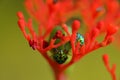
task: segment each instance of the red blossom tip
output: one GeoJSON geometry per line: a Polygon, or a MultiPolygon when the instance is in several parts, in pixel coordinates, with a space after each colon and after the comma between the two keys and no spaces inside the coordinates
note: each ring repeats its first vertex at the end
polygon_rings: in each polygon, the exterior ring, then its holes
{"type": "Polygon", "coordinates": [[[23,12],[17,12],[17,15],[19,19],[24,19],[24,17],[22,13],[23,12]]]}
{"type": "Polygon", "coordinates": [[[113,26],[112,24],[109,24],[107,28],[107,31],[108,35],[112,35],[117,32],[118,28],[117,26],[113,26]]]}
{"type": "Polygon", "coordinates": [[[74,20],[74,22],[72,24],[72,32],[74,32],[75,30],[75,32],[79,29],[80,25],[80,22],[78,20],[74,20]]]}
{"type": "Polygon", "coordinates": [[[108,66],[109,60],[109,56],[106,54],[103,55],[103,60],[106,66],[107,64],[108,66]]]}

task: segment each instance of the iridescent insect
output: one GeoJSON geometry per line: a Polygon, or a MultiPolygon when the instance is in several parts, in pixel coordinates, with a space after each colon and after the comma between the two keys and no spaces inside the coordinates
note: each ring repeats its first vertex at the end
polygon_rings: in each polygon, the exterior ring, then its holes
{"type": "Polygon", "coordinates": [[[78,43],[79,41],[81,46],[84,45],[85,41],[84,43],[84,37],[79,33],[78,32],[76,36],[76,40],[78,43]]]}
{"type": "Polygon", "coordinates": [[[54,54],[53,53],[53,58],[58,64],[62,64],[65,63],[65,62],[68,58],[67,53],[65,53],[65,51],[57,49],[56,50],[54,54]]]}
{"type": "MultiPolygon", "coordinates": [[[[59,64],[61,64],[65,63],[68,58],[68,54],[71,49],[71,45],[70,42],[67,42],[67,43],[61,46],[60,46],[57,48],[52,49],[51,52],[54,54],[52,56],[55,61],[59,64]]],[[[76,38],[76,42],[80,42],[81,47],[83,44],[84,46],[84,37],[79,33],[77,33],[76,38]]],[[[57,31],[57,30],[61,30],[57,28],[57,29],[53,31],[54,35],[49,36],[52,38],[54,38],[57,31]]],[[[61,40],[58,38],[57,37],[55,44],[59,43],[61,40]]]]}

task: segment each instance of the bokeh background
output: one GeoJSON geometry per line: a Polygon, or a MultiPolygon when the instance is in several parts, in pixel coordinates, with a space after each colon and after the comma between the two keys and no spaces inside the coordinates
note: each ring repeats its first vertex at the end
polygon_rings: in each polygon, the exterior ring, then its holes
{"type": "MultiPolygon", "coordinates": [[[[17,22],[18,18],[17,18],[16,14],[18,11],[22,11],[25,15],[27,19],[28,17],[26,10],[25,12],[24,3],[23,5],[24,0],[0,0],[0,80],[54,80],[54,76],[51,69],[49,65],[46,61],[37,51],[33,51],[29,46],[27,42],[24,38],[17,24],[17,22]]],[[[69,76],[69,80],[111,80],[111,77],[107,71],[104,65],[102,60],[102,56],[104,53],[108,53],[110,57],[111,66],[113,62],[117,64],[117,68],[116,72],[118,80],[120,77],[120,47],[115,46],[115,45],[112,44],[108,46],[97,50],[86,56],[77,63],[75,65],[69,73],[68,76],[69,76]]]]}

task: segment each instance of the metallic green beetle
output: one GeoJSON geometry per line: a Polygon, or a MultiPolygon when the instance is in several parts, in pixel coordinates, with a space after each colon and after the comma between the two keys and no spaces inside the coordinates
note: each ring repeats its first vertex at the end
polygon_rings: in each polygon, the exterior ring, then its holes
{"type": "Polygon", "coordinates": [[[55,54],[54,52],[53,59],[59,64],[63,64],[68,58],[67,53],[65,53],[65,51],[57,49],[56,48],[55,54]]]}
{"type": "MultiPolygon", "coordinates": [[[[71,49],[71,45],[70,42],[67,42],[67,43],[61,46],[60,46],[57,48],[52,49],[51,52],[54,54],[52,56],[55,61],[59,64],[61,64],[65,63],[68,58],[68,53],[71,49]]],[[[79,33],[77,33],[76,38],[76,42],[80,42],[81,47],[83,44],[84,46],[84,37],[79,33]]],[[[57,27],[56,28],[56,29],[52,31],[52,36],[51,34],[50,39],[53,38],[57,31],[57,30],[61,30],[64,34],[63,30],[57,27]]],[[[61,40],[60,39],[56,39],[56,40],[55,44],[59,43],[61,40]]]]}
{"type": "Polygon", "coordinates": [[[84,42],[84,37],[79,33],[78,32],[76,36],[76,40],[78,43],[79,41],[81,46],[84,45],[85,41],[84,42]]]}

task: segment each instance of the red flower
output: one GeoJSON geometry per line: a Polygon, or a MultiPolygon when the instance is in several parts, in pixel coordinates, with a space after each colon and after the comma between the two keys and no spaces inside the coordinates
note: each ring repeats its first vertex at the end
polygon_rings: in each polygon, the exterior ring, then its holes
{"type": "Polygon", "coordinates": [[[102,20],[105,25],[105,27],[110,23],[115,25],[118,26],[120,25],[120,5],[118,1],[119,0],[91,0],[93,1],[89,0],[78,0],[77,7],[79,8],[82,18],[86,25],[87,25],[88,29],[92,27],[97,24],[98,21],[101,20],[102,20]],[[85,4],[86,6],[83,5],[85,4]]]}
{"type": "MultiPolygon", "coordinates": [[[[88,31],[82,36],[82,35],[78,33],[78,29],[80,28],[80,21],[76,20],[74,20],[71,26],[73,27],[66,26],[66,22],[68,19],[66,16],[70,14],[70,13],[80,9],[80,10],[84,9],[87,11],[86,8],[82,7],[76,4],[80,4],[82,5],[81,2],[84,3],[89,4],[89,2],[88,0],[82,1],[84,0],[78,0],[78,3],[71,0],[48,0],[44,1],[40,0],[26,0],[25,3],[27,10],[38,22],[39,27],[38,25],[39,35],[38,33],[37,35],[32,26],[32,19],[29,19],[28,22],[26,22],[22,13],[23,12],[18,12],[18,14],[17,14],[19,18],[18,24],[20,28],[28,42],[30,46],[31,47],[35,50],[38,50],[48,62],[54,71],[56,76],[56,79],[59,80],[63,80],[63,74],[64,70],[74,63],[76,62],[89,53],[97,49],[108,45],[112,42],[114,38],[113,35],[117,32],[118,28],[108,21],[107,26],[104,21],[105,20],[101,20],[97,22],[93,25],[90,24],[95,23],[90,21],[92,20],[87,20],[86,14],[85,15],[84,10],[83,11],[83,20],[85,20],[87,25],[91,26],[91,29],[88,31]],[[105,36],[104,40],[102,42],[98,42],[96,39],[103,31],[101,30],[105,27],[106,27],[104,32],[105,36]],[[67,57],[65,59],[65,56],[68,56],[68,53],[71,49],[72,51],[72,59],[66,63],[64,65],[64,60],[65,60],[70,57],[67,57]],[[47,53],[49,50],[53,56],[54,55],[53,60],[47,53]],[[27,27],[30,33],[28,34],[25,30],[27,27]],[[52,31],[57,28],[59,28],[56,32],[52,31]],[[60,47],[60,51],[53,51],[55,50],[59,50],[60,47]],[[68,48],[63,47],[65,46],[68,46],[68,48]],[[69,30],[72,29],[72,31],[69,30]],[[63,56],[60,55],[64,55],[64,57],[63,56]],[[61,48],[62,46],[62,50],[61,48]]],[[[99,10],[98,7],[98,5],[93,2],[94,6],[93,7],[93,11],[92,9],[88,9],[93,12],[94,12],[94,8],[99,10]]],[[[94,17],[95,19],[97,14],[97,13],[94,13],[94,17]]],[[[92,13],[88,12],[86,13],[91,14],[92,13]]],[[[93,16],[90,15],[90,17],[93,17],[93,16]]],[[[100,1],[102,0],[98,0],[98,2],[100,1]]],[[[101,7],[100,10],[101,12],[101,7]]]]}

